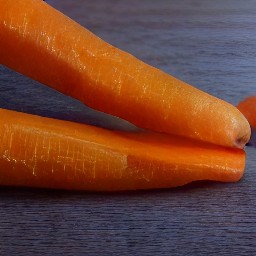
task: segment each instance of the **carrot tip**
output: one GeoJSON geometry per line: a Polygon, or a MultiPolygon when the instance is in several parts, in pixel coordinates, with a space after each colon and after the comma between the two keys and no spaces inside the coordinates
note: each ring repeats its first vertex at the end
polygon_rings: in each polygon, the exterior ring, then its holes
{"type": "Polygon", "coordinates": [[[250,139],[250,134],[246,133],[242,136],[237,138],[235,142],[235,145],[234,146],[238,148],[243,149],[246,144],[247,144],[250,139]]]}

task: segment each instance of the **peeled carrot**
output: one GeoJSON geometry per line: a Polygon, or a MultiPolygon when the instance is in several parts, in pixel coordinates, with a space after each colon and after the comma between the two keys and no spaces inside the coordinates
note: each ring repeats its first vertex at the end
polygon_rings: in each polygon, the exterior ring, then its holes
{"type": "Polygon", "coordinates": [[[256,96],[251,96],[244,99],[244,100],[239,103],[237,107],[243,114],[247,119],[252,127],[256,128],[256,96]]]}
{"type": "Polygon", "coordinates": [[[243,148],[250,136],[250,128],[246,119],[236,108],[221,100],[207,94],[165,73],[108,44],[81,26],[42,1],[36,0],[0,0],[0,62],[11,68],[58,90],[63,93],[78,99],[92,108],[118,116],[131,122],[139,127],[161,132],[180,135],[225,146],[243,148]]]}
{"type": "Polygon", "coordinates": [[[180,186],[196,180],[213,180],[225,182],[231,182],[238,181],[243,175],[245,164],[245,154],[243,150],[223,147],[191,140],[176,136],[148,133],[135,133],[111,131],[96,127],[21,113],[8,110],[0,109],[1,120],[0,125],[0,185],[80,190],[105,191],[164,188],[180,186]]]}

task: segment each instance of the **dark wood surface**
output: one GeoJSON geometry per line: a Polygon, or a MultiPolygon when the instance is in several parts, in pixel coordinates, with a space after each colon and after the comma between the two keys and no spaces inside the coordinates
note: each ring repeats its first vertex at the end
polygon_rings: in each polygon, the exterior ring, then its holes
{"type": "MultiPolygon", "coordinates": [[[[256,251],[256,198],[256,165],[255,161],[256,151],[254,147],[247,147],[247,164],[244,178],[238,183],[199,182],[183,187],[175,189],[113,194],[38,190],[5,188],[0,188],[0,255],[207,255],[254,255],[256,251]]],[[[256,93],[256,44],[256,5],[254,1],[191,1],[187,0],[177,1],[152,1],[148,0],[138,1],[133,0],[127,1],[102,0],[86,1],[53,0],[48,2],[109,42],[133,54],[147,62],[188,82],[203,90],[230,102],[236,104],[245,97],[256,93]]],[[[118,119],[92,110],[72,99],[62,95],[5,67],[0,66],[0,107],[46,116],[82,122],[115,129],[135,129],[131,125],[118,119]]]]}

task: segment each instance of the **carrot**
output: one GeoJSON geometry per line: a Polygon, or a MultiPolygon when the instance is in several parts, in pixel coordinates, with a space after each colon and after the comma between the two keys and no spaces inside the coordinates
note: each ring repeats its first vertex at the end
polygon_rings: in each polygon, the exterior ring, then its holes
{"type": "Polygon", "coordinates": [[[252,127],[256,128],[256,96],[251,96],[246,98],[238,104],[237,108],[242,112],[249,122],[252,127]]]}
{"type": "Polygon", "coordinates": [[[180,186],[196,180],[213,180],[225,182],[232,182],[237,181],[242,177],[245,164],[245,154],[243,150],[223,147],[191,140],[176,136],[153,133],[135,133],[111,131],[96,127],[26,114],[8,110],[0,109],[1,120],[0,125],[0,135],[1,139],[0,150],[0,185],[80,190],[103,191],[110,191],[144,189],[165,188],[180,186]]]}
{"type": "Polygon", "coordinates": [[[44,2],[37,0],[0,0],[0,59],[1,63],[49,86],[63,93],[78,99],[87,105],[98,110],[123,118],[142,128],[160,132],[179,135],[225,146],[243,148],[250,136],[250,128],[248,122],[239,111],[228,103],[207,94],[153,67],[146,64],[127,53],[113,47],[44,2]]]}

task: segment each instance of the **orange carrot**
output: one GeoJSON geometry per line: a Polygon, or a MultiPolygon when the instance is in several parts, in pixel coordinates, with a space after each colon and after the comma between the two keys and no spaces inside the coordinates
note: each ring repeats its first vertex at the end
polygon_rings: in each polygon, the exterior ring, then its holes
{"type": "Polygon", "coordinates": [[[131,122],[139,127],[161,132],[180,135],[225,146],[243,148],[250,136],[250,128],[246,119],[236,108],[221,100],[207,94],[165,73],[108,44],[81,26],[42,1],[36,0],[0,0],[0,59],[1,63],[45,84],[63,93],[78,99],[92,108],[118,116],[131,122]]]}
{"type": "Polygon", "coordinates": [[[142,189],[165,188],[180,186],[196,180],[213,180],[225,182],[232,182],[237,181],[242,177],[245,164],[245,154],[243,150],[223,147],[191,140],[176,136],[170,136],[161,134],[143,133],[134,133],[111,131],[96,127],[21,113],[8,110],[0,109],[1,120],[0,125],[0,135],[1,139],[0,150],[0,185],[36,187],[46,188],[99,191],[112,191],[142,189]]]}
{"type": "Polygon", "coordinates": [[[246,98],[238,104],[237,108],[242,112],[249,122],[252,127],[256,128],[256,96],[251,96],[246,98]]]}

